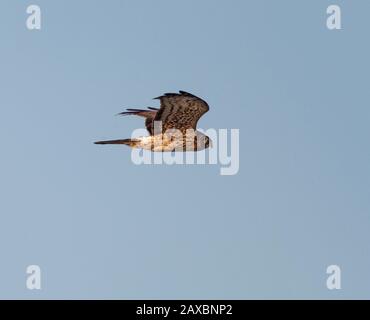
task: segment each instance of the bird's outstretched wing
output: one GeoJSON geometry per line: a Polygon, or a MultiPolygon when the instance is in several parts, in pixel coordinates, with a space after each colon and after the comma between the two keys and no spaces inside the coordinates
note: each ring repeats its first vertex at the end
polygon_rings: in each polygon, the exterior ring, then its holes
{"type": "Polygon", "coordinates": [[[128,109],[124,112],[119,113],[118,115],[135,115],[140,116],[145,118],[145,125],[150,135],[153,135],[153,121],[159,109],[158,108],[148,107],[149,108],[145,110],[141,109],[128,109]]]}
{"type": "Polygon", "coordinates": [[[154,99],[160,99],[160,108],[157,112],[153,120],[162,122],[162,131],[164,132],[168,129],[177,129],[184,132],[188,129],[196,129],[197,123],[201,116],[209,110],[208,104],[200,98],[184,91],[179,91],[179,93],[167,93],[154,99]]]}

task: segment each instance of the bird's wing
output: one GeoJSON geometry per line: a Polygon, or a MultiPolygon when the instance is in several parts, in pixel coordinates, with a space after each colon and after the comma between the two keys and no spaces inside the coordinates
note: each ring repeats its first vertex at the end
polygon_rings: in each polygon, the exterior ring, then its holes
{"type": "Polygon", "coordinates": [[[145,118],[145,125],[150,135],[153,135],[153,121],[159,109],[158,108],[148,107],[149,108],[145,110],[141,109],[127,109],[127,111],[119,113],[118,115],[135,115],[140,116],[145,118]]]}
{"type": "Polygon", "coordinates": [[[196,129],[197,123],[201,116],[209,110],[208,104],[202,99],[184,91],[180,91],[179,93],[167,93],[154,99],[160,99],[160,108],[157,112],[154,118],[154,121],[162,121],[162,131],[164,132],[168,129],[177,129],[184,132],[188,129],[196,129]]]}

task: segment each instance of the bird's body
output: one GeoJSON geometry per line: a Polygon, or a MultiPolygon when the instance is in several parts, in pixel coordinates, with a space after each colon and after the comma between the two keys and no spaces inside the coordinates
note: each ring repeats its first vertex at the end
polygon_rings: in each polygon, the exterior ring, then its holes
{"type": "Polygon", "coordinates": [[[95,144],[122,144],[127,145],[133,148],[140,148],[155,152],[178,151],[198,151],[209,147],[211,143],[209,137],[196,130],[197,123],[200,117],[209,110],[208,104],[203,100],[187,92],[181,91],[178,93],[168,93],[157,98],[162,103],[159,109],[150,107],[146,110],[140,109],[126,109],[128,110],[119,114],[124,115],[136,115],[145,118],[145,125],[150,135],[131,139],[112,140],[95,142],[95,144]]]}
{"type": "Polygon", "coordinates": [[[122,144],[127,145],[133,148],[139,148],[152,151],[153,152],[160,152],[183,151],[199,151],[209,147],[208,137],[205,135],[197,131],[193,132],[188,132],[185,136],[181,137],[177,133],[171,134],[161,134],[149,136],[145,136],[139,137],[132,139],[124,139],[116,140],[100,141],[94,143],[96,144],[122,144]]]}

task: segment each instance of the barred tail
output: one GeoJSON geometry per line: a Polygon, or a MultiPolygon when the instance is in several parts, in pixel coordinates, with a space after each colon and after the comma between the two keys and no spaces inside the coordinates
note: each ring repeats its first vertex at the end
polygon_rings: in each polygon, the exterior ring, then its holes
{"type": "Polygon", "coordinates": [[[137,142],[137,140],[133,139],[122,139],[120,140],[116,140],[98,141],[93,143],[96,144],[103,145],[112,144],[122,144],[130,146],[134,146],[137,142]]]}

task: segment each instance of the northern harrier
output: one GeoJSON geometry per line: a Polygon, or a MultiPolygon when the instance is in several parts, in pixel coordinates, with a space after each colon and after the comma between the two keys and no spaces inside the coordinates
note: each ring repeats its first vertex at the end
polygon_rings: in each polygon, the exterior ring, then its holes
{"type": "Polygon", "coordinates": [[[160,108],[149,107],[145,110],[139,109],[126,109],[128,110],[119,114],[122,115],[136,115],[145,118],[145,125],[150,135],[131,139],[100,141],[94,143],[96,144],[122,144],[127,145],[133,148],[140,148],[148,150],[161,152],[168,151],[195,151],[202,150],[211,146],[212,142],[209,137],[196,130],[197,123],[201,116],[209,110],[208,104],[200,98],[184,91],[179,91],[179,93],[167,93],[154,99],[160,99],[160,108]]]}

